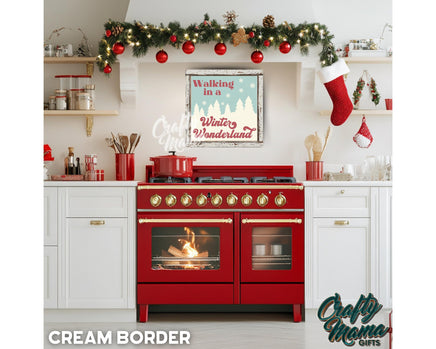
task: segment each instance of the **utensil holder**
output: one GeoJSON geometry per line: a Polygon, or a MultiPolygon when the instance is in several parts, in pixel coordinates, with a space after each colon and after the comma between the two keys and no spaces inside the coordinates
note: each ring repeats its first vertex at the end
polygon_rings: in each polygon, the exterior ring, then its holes
{"type": "Polygon", "coordinates": [[[323,161],[307,161],[306,164],[306,180],[315,181],[319,181],[323,180],[323,161]]]}
{"type": "Polygon", "coordinates": [[[119,181],[127,181],[134,180],[135,170],[134,154],[132,153],[117,153],[115,154],[116,160],[116,180],[119,181]]]}

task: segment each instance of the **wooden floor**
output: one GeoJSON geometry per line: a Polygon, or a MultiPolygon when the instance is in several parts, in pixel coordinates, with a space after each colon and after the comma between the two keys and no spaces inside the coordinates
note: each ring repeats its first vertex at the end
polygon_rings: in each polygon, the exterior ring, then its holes
{"type": "MultiPolygon", "coordinates": [[[[174,330],[188,330],[191,335],[189,348],[235,349],[250,348],[323,349],[346,348],[343,342],[332,343],[328,342],[328,334],[323,328],[323,324],[317,317],[315,310],[306,310],[305,321],[298,323],[292,323],[291,314],[279,313],[150,313],[149,323],[45,323],[45,348],[73,347],[69,345],[53,345],[48,342],[48,333],[55,330],[110,331],[114,333],[119,330],[134,331],[161,330],[165,331],[174,330]]],[[[111,345],[81,345],[76,347],[85,348],[143,348],[145,344],[111,345]]],[[[388,327],[388,311],[381,311],[369,324],[383,324],[388,327]]],[[[389,349],[389,338],[388,333],[385,337],[381,338],[379,346],[369,346],[389,349]]],[[[155,345],[160,348],[171,348],[180,347],[180,345],[155,345]]],[[[359,328],[361,324],[359,320],[355,323],[359,328]]],[[[363,347],[356,343],[354,347],[363,347]]],[[[346,319],[345,323],[349,324],[346,319]]]]}

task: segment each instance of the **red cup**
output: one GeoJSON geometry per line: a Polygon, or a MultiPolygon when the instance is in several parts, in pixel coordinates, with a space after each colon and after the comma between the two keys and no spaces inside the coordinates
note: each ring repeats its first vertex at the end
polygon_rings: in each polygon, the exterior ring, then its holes
{"type": "Polygon", "coordinates": [[[386,109],[387,110],[392,110],[393,100],[391,99],[385,99],[386,109]]]}
{"type": "Polygon", "coordinates": [[[132,152],[131,154],[117,153],[116,155],[115,153],[116,159],[116,180],[123,181],[127,181],[134,180],[135,168],[134,158],[134,154],[132,152]]]}
{"type": "Polygon", "coordinates": [[[319,181],[323,180],[323,161],[307,161],[306,164],[306,180],[315,181],[319,181]]]}

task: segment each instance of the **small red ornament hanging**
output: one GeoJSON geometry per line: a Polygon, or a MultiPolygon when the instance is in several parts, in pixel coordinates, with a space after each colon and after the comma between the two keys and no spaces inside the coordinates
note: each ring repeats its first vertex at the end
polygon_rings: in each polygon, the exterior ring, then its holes
{"type": "Polygon", "coordinates": [[[262,62],[264,57],[263,56],[262,52],[258,50],[255,50],[251,55],[251,59],[253,63],[258,64],[262,62]]]}
{"type": "Polygon", "coordinates": [[[157,52],[156,57],[157,62],[161,63],[165,63],[168,59],[168,54],[163,50],[161,50],[157,52]]]}
{"type": "Polygon", "coordinates": [[[107,29],[105,32],[106,37],[110,37],[112,33],[110,29],[107,29]]]}
{"type": "Polygon", "coordinates": [[[288,41],[284,41],[279,45],[279,49],[281,53],[286,54],[290,52],[291,50],[291,46],[288,41]]]}
{"type": "Polygon", "coordinates": [[[112,49],[113,53],[118,55],[123,53],[125,49],[124,45],[120,42],[116,42],[113,46],[112,49]]]}
{"type": "Polygon", "coordinates": [[[255,34],[252,30],[248,35],[249,35],[250,38],[254,38],[255,34]]]}
{"type": "Polygon", "coordinates": [[[269,40],[265,40],[263,44],[265,47],[269,47],[271,43],[269,40]]]}
{"type": "Polygon", "coordinates": [[[111,73],[112,69],[110,65],[108,63],[104,68],[103,72],[107,74],[111,73]]]}
{"type": "Polygon", "coordinates": [[[216,54],[220,55],[224,55],[226,52],[227,48],[225,44],[223,43],[218,43],[216,44],[214,49],[216,54]]]}
{"type": "Polygon", "coordinates": [[[185,54],[191,54],[193,53],[195,49],[195,45],[190,41],[187,41],[182,45],[182,49],[185,54]]]}
{"type": "Polygon", "coordinates": [[[170,36],[170,40],[172,43],[176,43],[177,39],[177,36],[176,35],[172,35],[170,36]]]}

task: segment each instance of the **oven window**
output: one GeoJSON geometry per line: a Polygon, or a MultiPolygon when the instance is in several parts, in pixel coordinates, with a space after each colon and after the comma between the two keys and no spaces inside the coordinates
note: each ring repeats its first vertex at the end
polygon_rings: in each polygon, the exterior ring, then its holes
{"type": "Polygon", "coordinates": [[[254,227],[252,230],[252,270],[290,270],[292,266],[291,264],[292,248],[292,228],[288,227],[254,227]]]}
{"type": "Polygon", "coordinates": [[[152,270],[216,270],[220,268],[220,228],[216,227],[152,227],[152,270]]]}

